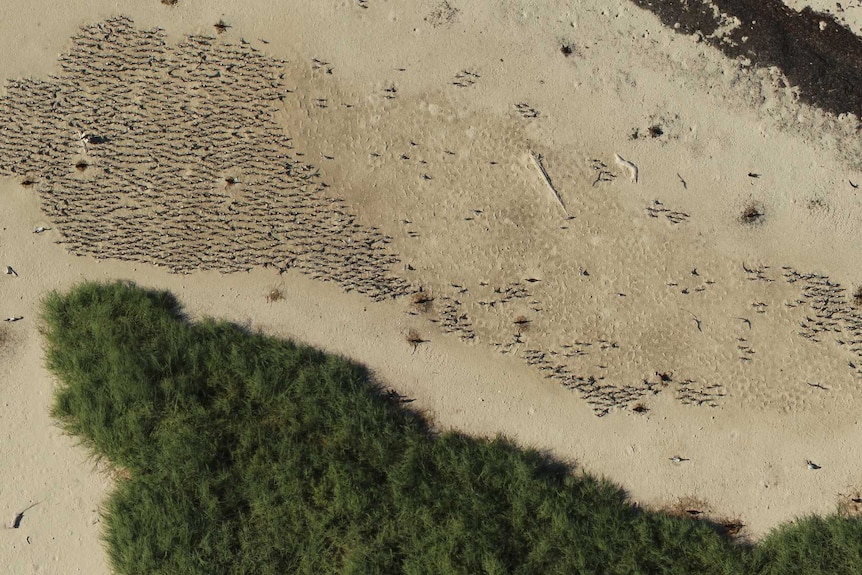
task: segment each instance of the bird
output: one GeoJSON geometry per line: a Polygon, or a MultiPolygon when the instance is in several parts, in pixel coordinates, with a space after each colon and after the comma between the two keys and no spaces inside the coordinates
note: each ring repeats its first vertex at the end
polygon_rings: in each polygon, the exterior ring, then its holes
{"type": "Polygon", "coordinates": [[[51,229],[52,228],[48,228],[42,227],[41,226],[36,228],[35,228],[33,232],[34,233],[38,234],[51,229]]]}
{"type": "Polygon", "coordinates": [[[5,321],[10,322],[15,322],[23,319],[23,316],[11,316],[6,319],[5,320],[5,321]]]}
{"type": "Polygon", "coordinates": [[[8,275],[12,275],[16,277],[18,277],[18,273],[10,266],[6,266],[6,269],[5,274],[8,275]]]}
{"type": "Polygon", "coordinates": [[[810,460],[806,460],[807,465],[808,469],[813,470],[817,470],[822,468],[818,465],[810,460]]]}
{"type": "Polygon", "coordinates": [[[670,458],[669,459],[669,460],[675,463],[679,463],[687,461],[689,461],[689,459],[680,457],[681,456],[676,455],[670,458]]]}

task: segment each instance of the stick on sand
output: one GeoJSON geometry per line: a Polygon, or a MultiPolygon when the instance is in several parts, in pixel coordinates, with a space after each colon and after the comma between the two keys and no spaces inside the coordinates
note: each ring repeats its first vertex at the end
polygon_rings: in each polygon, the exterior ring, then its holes
{"type": "Polygon", "coordinates": [[[623,158],[619,154],[615,154],[615,159],[617,164],[628,169],[631,177],[632,181],[636,183],[638,182],[639,171],[637,166],[632,162],[623,158]]]}
{"type": "Polygon", "coordinates": [[[559,193],[554,187],[548,174],[542,163],[542,156],[530,150],[530,155],[535,165],[540,172],[545,182],[567,217],[568,215],[568,211],[559,193]]]}

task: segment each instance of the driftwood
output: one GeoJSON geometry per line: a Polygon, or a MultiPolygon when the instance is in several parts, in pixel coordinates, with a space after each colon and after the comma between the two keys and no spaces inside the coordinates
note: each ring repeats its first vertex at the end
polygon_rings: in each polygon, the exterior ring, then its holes
{"type": "Polygon", "coordinates": [[[530,150],[530,156],[543,178],[546,184],[561,207],[566,215],[568,217],[568,212],[562,197],[554,186],[542,162],[543,157],[530,150]]]}

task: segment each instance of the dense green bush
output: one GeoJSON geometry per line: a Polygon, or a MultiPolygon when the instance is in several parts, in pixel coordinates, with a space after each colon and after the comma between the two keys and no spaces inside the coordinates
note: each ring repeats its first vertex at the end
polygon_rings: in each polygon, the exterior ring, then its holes
{"type": "Polygon", "coordinates": [[[635,509],[618,488],[604,480],[578,474],[538,452],[521,449],[505,439],[475,439],[456,433],[434,434],[422,419],[377,389],[362,367],[307,347],[253,333],[214,319],[190,325],[173,296],[119,282],[110,284],[84,283],[67,294],[50,294],[43,303],[48,366],[60,379],[52,412],[65,428],[126,473],[105,506],[105,536],[112,565],[121,574],[282,574],[286,573],[539,574],[862,573],[860,523],[843,518],[811,519],[781,529],[755,549],[731,543],[705,523],[635,509]]]}

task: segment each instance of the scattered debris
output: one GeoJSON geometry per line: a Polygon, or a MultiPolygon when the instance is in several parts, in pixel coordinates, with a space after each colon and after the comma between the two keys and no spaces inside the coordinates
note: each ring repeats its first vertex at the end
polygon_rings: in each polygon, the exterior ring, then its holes
{"type": "Polygon", "coordinates": [[[615,154],[615,161],[619,166],[627,168],[630,174],[631,180],[635,183],[637,183],[639,178],[639,171],[637,166],[632,162],[623,158],[619,154],[615,154]]]}

